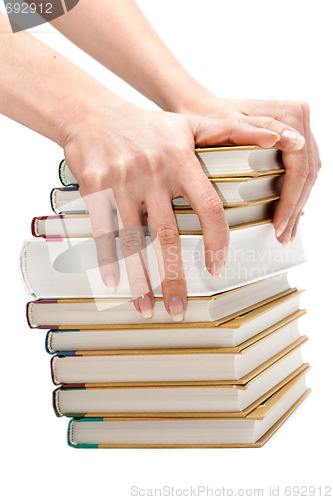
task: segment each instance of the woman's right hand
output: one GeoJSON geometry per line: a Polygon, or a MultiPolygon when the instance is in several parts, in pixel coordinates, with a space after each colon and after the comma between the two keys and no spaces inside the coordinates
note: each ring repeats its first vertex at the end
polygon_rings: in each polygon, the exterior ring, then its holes
{"type": "MultiPolygon", "coordinates": [[[[119,282],[119,274],[114,237],[113,208],[116,203],[120,228],[120,242],[125,258],[129,282],[136,309],[147,319],[153,315],[154,298],[146,269],[138,254],[144,248],[145,214],[149,215],[149,227],[157,232],[153,242],[159,265],[164,302],[167,311],[175,321],[182,321],[186,305],[186,285],[183,272],[178,231],[172,207],[172,198],[184,197],[198,215],[202,229],[205,248],[205,263],[209,272],[216,277],[221,275],[227,256],[229,240],[229,230],[221,201],[208,178],[203,172],[194,150],[195,146],[204,147],[218,145],[257,145],[271,148],[280,138],[275,132],[251,125],[239,119],[212,119],[196,116],[143,110],[120,99],[103,89],[92,97],[88,112],[66,123],[63,129],[63,144],[66,161],[79,183],[81,196],[84,196],[89,209],[102,279],[111,292],[115,291],[119,282]]],[[[290,140],[290,151],[296,144],[290,140]]]]}

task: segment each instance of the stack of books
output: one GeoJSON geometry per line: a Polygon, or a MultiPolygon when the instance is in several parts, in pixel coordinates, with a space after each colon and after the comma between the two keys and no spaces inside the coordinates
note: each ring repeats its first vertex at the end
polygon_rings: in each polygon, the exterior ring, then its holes
{"type": "Polygon", "coordinates": [[[204,171],[213,183],[223,202],[231,231],[230,247],[227,262],[221,278],[213,279],[205,268],[203,240],[197,216],[181,197],[172,201],[181,237],[181,248],[188,293],[188,305],[182,322],[174,323],[164,307],[155,254],[148,235],[146,248],[150,274],[156,299],[153,318],[144,318],[134,307],[119,242],[116,241],[120,267],[120,282],[116,293],[109,293],[100,276],[88,212],[75,180],[64,160],[60,165],[60,178],[65,187],[52,189],[51,204],[56,215],[33,218],[32,225],[33,240],[25,242],[21,258],[22,273],[29,292],[35,299],[27,304],[27,317],[30,328],[47,328],[46,350],[53,355],[51,362],[52,381],[59,387],[53,392],[53,404],[56,415],[69,417],[68,442],[71,446],[93,448],[144,447],[261,447],[308,395],[305,378],[309,365],[303,362],[301,350],[308,337],[300,334],[298,321],[306,312],[298,307],[302,291],[289,287],[287,270],[305,260],[299,234],[286,249],[277,242],[271,218],[279,197],[284,171],[278,150],[242,147],[199,149],[196,153],[204,171]]]}

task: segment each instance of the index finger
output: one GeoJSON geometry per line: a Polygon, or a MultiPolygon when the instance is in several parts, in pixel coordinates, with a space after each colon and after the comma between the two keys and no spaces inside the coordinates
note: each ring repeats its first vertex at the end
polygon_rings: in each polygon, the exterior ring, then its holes
{"type": "Polygon", "coordinates": [[[205,259],[206,267],[213,277],[218,278],[221,274],[226,262],[230,236],[228,222],[224,211],[222,202],[213,186],[211,182],[203,172],[198,161],[194,158],[195,165],[193,165],[193,169],[191,175],[191,182],[185,188],[185,196],[199,218],[202,230],[205,247],[205,259]]]}

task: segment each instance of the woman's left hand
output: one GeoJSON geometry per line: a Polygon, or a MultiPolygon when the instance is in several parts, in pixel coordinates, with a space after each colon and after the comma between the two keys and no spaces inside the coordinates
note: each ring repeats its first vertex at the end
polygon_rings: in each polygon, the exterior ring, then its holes
{"type": "Polygon", "coordinates": [[[287,245],[289,241],[295,238],[298,223],[304,206],[317,177],[321,164],[318,147],[310,128],[310,112],[308,104],[302,101],[295,100],[285,101],[222,99],[209,94],[201,98],[196,97],[192,104],[187,104],[185,108],[178,111],[186,113],[194,113],[198,115],[215,118],[238,118],[252,125],[275,131],[282,137],[274,146],[282,150],[282,158],[286,170],[281,192],[281,197],[274,214],[273,222],[277,238],[282,244],[287,245]],[[285,151],[285,145],[293,140],[291,127],[299,133],[294,136],[295,142],[299,140],[299,134],[305,138],[305,144],[298,144],[297,150],[285,151]]]}

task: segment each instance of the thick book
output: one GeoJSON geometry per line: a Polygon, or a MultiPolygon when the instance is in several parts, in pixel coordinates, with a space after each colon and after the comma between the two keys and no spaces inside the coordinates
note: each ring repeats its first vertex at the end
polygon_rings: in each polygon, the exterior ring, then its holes
{"type": "MultiPolygon", "coordinates": [[[[283,174],[271,174],[269,175],[260,175],[256,177],[222,178],[216,178],[211,181],[222,202],[224,207],[228,207],[247,206],[253,202],[261,202],[268,198],[277,198],[279,197],[284,176],[283,174]]],[[[65,187],[61,188],[54,188],[50,194],[52,210],[56,213],[87,212],[88,208],[85,201],[81,196],[78,188],[74,187],[65,187]]],[[[187,201],[181,197],[172,200],[173,207],[182,209],[190,207],[187,201]]]]}
{"type": "Polygon", "coordinates": [[[156,298],[153,316],[151,319],[144,318],[135,308],[131,299],[127,298],[89,299],[74,298],[62,299],[41,299],[27,303],[27,320],[30,328],[46,328],[62,330],[75,329],[95,330],[118,329],[137,329],[141,327],[154,329],[193,328],[212,328],[262,305],[294,292],[296,288],[290,288],[286,272],[211,296],[188,297],[187,305],[184,315],[184,320],[181,324],[170,321],[170,317],[165,308],[162,298],[156,298]]]}
{"type": "MultiPolygon", "coordinates": [[[[282,162],[280,150],[272,148],[267,149],[254,146],[233,146],[230,147],[197,148],[195,152],[204,172],[210,177],[221,176],[256,176],[261,173],[266,173],[280,171],[284,171],[284,167],[282,162]]],[[[65,186],[74,186],[78,184],[76,179],[70,170],[65,160],[62,160],[59,165],[59,176],[61,183],[65,186]]]]}
{"type": "Polygon", "coordinates": [[[207,348],[234,347],[257,334],[298,310],[301,291],[295,290],[239,316],[217,326],[212,322],[205,325],[198,323],[186,323],[178,324],[172,329],[169,323],[162,323],[153,327],[138,324],[126,325],[122,328],[86,330],[49,330],[46,336],[45,346],[48,353],[52,354],[62,352],[71,353],[82,350],[143,349],[207,348]]]}
{"type": "Polygon", "coordinates": [[[208,415],[204,418],[137,418],[133,417],[119,418],[92,418],[74,419],[69,422],[68,435],[68,444],[75,447],[94,448],[169,448],[206,447],[210,448],[227,447],[260,447],[269,439],[305,398],[310,393],[306,386],[306,374],[300,373],[255,409],[245,416],[236,417],[213,418],[208,415]]]}
{"type": "MultiPolygon", "coordinates": [[[[88,213],[63,213],[56,215],[36,217],[32,219],[31,230],[34,237],[54,238],[77,237],[88,237],[92,236],[92,230],[90,217],[88,213]]],[[[225,213],[229,227],[233,227],[248,223],[252,223],[258,221],[271,221],[273,216],[277,201],[274,197],[262,201],[249,203],[247,207],[242,207],[225,208],[225,213]]],[[[180,234],[202,234],[199,218],[193,210],[185,209],[174,209],[175,217],[178,229],[180,234]]],[[[118,220],[115,216],[115,230],[118,231],[118,220]]]]}
{"type": "MultiPolygon", "coordinates": [[[[181,254],[188,296],[206,296],[222,292],[286,270],[305,261],[305,256],[301,242],[300,231],[298,231],[295,241],[285,248],[277,241],[273,225],[269,223],[258,225],[251,225],[239,229],[231,230],[229,250],[226,265],[220,278],[214,279],[206,269],[203,237],[199,235],[180,235],[181,254]]],[[[125,261],[123,257],[118,238],[116,238],[116,246],[120,271],[120,280],[116,293],[111,293],[102,281],[98,265],[95,243],[92,238],[70,238],[46,240],[39,237],[25,242],[21,255],[21,266],[22,274],[28,290],[31,295],[38,298],[70,298],[77,297],[86,298],[131,297],[131,292],[127,276],[125,261]]],[[[145,249],[148,265],[148,272],[154,296],[161,296],[160,274],[152,239],[147,235],[145,249]]],[[[139,251],[139,258],[144,258],[139,251]]]]}
{"type": "Polygon", "coordinates": [[[77,351],[70,355],[56,355],[51,358],[52,378],[55,385],[82,384],[89,383],[102,384],[106,383],[123,382],[203,381],[214,380],[238,380],[257,367],[300,338],[298,319],[305,311],[299,311],[288,317],[238,346],[231,348],[203,349],[164,349],[93,351],[77,351]]]}
{"type": "Polygon", "coordinates": [[[58,387],[53,392],[53,405],[56,415],[79,418],[88,417],[122,417],[126,416],[145,417],[158,417],[185,416],[191,414],[198,416],[207,412],[212,416],[223,416],[226,412],[230,417],[234,413],[242,412],[244,417],[255,407],[270,396],[297,374],[308,369],[310,365],[303,363],[301,344],[291,349],[285,349],[272,358],[272,362],[266,362],[248,374],[242,384],[231,385],[227,381],[202,385],[191,383],[187,385],[139,385],[134,386],[128,385],[112,387],[108,386],[58,387]]]}

